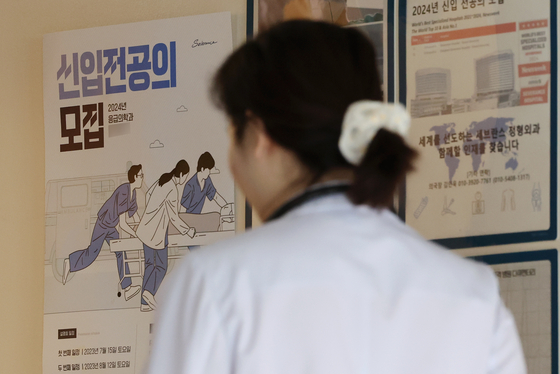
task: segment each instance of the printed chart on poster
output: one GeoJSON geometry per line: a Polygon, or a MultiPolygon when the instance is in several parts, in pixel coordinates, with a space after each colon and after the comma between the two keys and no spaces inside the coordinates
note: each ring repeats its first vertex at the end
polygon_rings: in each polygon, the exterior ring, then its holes
{"type": "Polygon", "coordinates": [[[46,153],[46,212],[44,339],[43,372],[49,373],[85,370],[102,373],[140,373],[149,350],[153,321],[160,289],[178,261],[192,250],[205,250],[202,246],[235,235],[234,184],[227,165],[227,121],[213,106],[209,99],[209,87],[214,71],[232,50],[231,17],[228,12],[54,33],[44,36],[44,110],[46,153]]]}
{"type": "Polygon", "coordinates": [[[554,239],[556,235],[556,133],[557,70],[556,53],[550,51],[556,44],[556,1],[533,2],[530,7],[519,7],[517,3],[507,0],[401,0],[399,4],[400,79],[399,96],[410,112],[412,119],[409,140],[420,152],[417,169],[406,181],[406,202],[400,206],[401,216],[424,236],[452,248],[554,239]]]}
{"type": "Polygon", "coordinates": [[[250,38],[259,31],[265,30],[280,22],[295,19],[313,19],[333,23],[340,26],[357,28],[368,36],[375,47],[377,55],[377,68],[384,83],[384,90],[392,99],[394,90],[393,73],[393,39],[394,35],[392,24],[394,13],[394,6],[392,0],[388,5],[386,0],[282,0],[248,0],[247,7],[247,33],[250,38]],[[390,59],[389,64],[384,69],[385,54],[390,59]],[[391,43],[384,43],[388,29],[391,43]],[[390,70],[389,74],[385,73],[388,68],[390,70]],[[387,28],[388,21],[391,25],[387,28]],[[385,45],[390,50],[386,51],[385,45]],[[388,77],[391,82],[386,82],[388,77]]]}
{"type": "Polygon", "coordinates": [[[514,316],[526,359],[528,374],[558,374],[558,293],[557,250],[546,250],[492,255],[476,257],[477,260],[487,263],[493,268],[499,281],[500,293],[505,304],[514,316]]]}

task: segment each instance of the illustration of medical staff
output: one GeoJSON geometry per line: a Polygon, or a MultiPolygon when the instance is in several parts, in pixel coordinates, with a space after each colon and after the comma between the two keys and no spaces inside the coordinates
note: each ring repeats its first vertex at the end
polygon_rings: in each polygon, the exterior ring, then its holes
{"type": "Polygon", "coordinates": [[[187,179],[190,168],[186,160],[180,160],[171,172],[162,174],[160,178],[151,186],[147,193],[147,206],[136,231],[136,235],[143,243],[145,266],[142,288],[141,311],[150,311],[157,308],[155,296],[166,274],[168,265],[168,227],[171,222],[182,235],[188,234],[191,238],[195,236],[195,229],[190,227],[182,221],[178,214],[179,200],[179,187],[184,184],[187,179]]]}
{"type": "Polygon", "coordinates": [[[205,152],[199,157],[197,167],[197,173],[194,174],[186,184],[183,190],[181,205],[185,208],[187,213],[191,213],[200,214],[207,196],[209,200],[213,200],[222,208],[229,203],[219,194],[214,186],[210,177],[210,174],[215,165],[215,160],[209,152],[205,152]]]}
{"type": "MultiPolygon", "coordinates": [[[[62,283],[66,284],[68,277],[71,272],[76,272],[84,269],[93,263],[100,253],[104,240],[109,244],[110,240],[119,239],[119,234],[116,228],[117,224],[121,229],[132,237],[136,236],[135,232],[126,221],[126,214],[136,222],[140,221],[137,211],[136,190],[142,186],[144,177],[142,169],[142,165],[132,165],[128,171],[128,179],[130,183],[125,183],[116,188],[112,195],[103,205],[98,213],[97,218],[93,231],[90,245],[85,249],[76,251],[72,253],[64,260],[63,269],[62,283]]],[[[126,277],[125,270],[123,264],[125,254],[122,252],[115,252],[119,276],[122,281],[121,286],[124,291],[125,300],[129,300],[140,292],[140,286],[133,286],[130,277],[126,277]]]]}

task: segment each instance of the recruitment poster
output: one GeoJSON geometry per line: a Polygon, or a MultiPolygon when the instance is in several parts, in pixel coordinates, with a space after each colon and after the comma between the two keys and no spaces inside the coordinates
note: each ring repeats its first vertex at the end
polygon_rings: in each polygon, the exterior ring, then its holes
{"type": "Polygon", "coordinates": [[[452,248],[480,245],[504,244],[513,242],[554,239],[556,235],[556,54],[556,17],[555,2],[539,1],[525,7],[511,0],[415,0],[400,2],[402,21],[399,37],[401,48],[400,98],[411,114],[412,120],[409,141],[421,152],[416,173],[406,179],[406,199],[404,216],[407,223],[424,235],[452,248]]]}
{"type": "Polygon", "coordinates": [[[494,270],[499,282],[501,296],[505,304],[513,315],[521,341],[529,374],[545,374],[558,373],[558,333],[557,250],[544,250],[481,256],[476,259],[489,264],[494,270]]]}
{"type": "Polygon", "coordinates": [[[227,121],[213,106],[209,98],[209,86],[215,70],[232,49],[230,13],[214,14],[111,26],[49,34],[44,37],[44,110],[46,150],[45,213],[46,242],[45,246],[44,373],[91,371],[95,373],[140,373],[149,350],[154,314],[158,307],[159,290],[182,257],[195,250],[204,250],[204,245],[235,235],[234,185],[227,164],[227,121]]]}

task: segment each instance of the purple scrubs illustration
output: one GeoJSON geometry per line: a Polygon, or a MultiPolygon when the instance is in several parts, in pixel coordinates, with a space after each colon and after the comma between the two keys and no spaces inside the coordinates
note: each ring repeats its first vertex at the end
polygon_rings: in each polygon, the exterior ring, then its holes
{"type": "Polygon", "coordinates": [[[201,212],[206,198],[212,201],[213,200],[222,208],[227,204],[226,200],[219,194],[214,186],[210,177],[211,171],[215,166],[215,160],[209,152],[204,152],[199,158],[197,166],[197,173],[194,174],[186,184],[183,190],[181,205],[185,208],[187,213],[201,214],[201,212]]]}
{"type": "MultiPolygon", "coordinates": [[[[136,190],[142,186],[144,176],[141,165],[132,165],[128,172],[128,179],[130,183],[125,183],[116,188],[112,195],[103,205],[99,211],[92,235],[90,244],[87,248],[70,253],[69,257],[64,260],[63,269],[62,283],[66,284],[68,277],[71,272],[77,272],[86,268],[92,264],[99,255],[104,241],[109,245],[111,240],[120,238],[117,230],[117,226],[126,233],[133,237],[137,236],[126,220],[126,214],[136,222],[140,221],[137,212],[138,208],[136,200],[136,190]]],[[[126,254],[122,252],[115,252],[119,277],[121,281],[121,286],[124,291],[125,300],[127,301],[140,292],[140,286],[133,286],[130,277],[126,277],[126,270],[123,264],[126,254]]]]}
{"type": "Polygon", "coordinates": [[[192,238],[195,234],[195,230],[182,221],[178,213],[180,195],[178,188],[186,182],[190,168],[186,160],[180,160],[171,172],[162,174],[160,178],[151,186],[147,193],[147,203],[145,212],[141,219],[136,232],[137,236],[143,243],[143,247],[145,264],[142,288],[141,311],[151,311],[157,308],[155,296],[167,272],[168,264],[168,230],[170,222],[182,236],[186,234],[192,238]]]}

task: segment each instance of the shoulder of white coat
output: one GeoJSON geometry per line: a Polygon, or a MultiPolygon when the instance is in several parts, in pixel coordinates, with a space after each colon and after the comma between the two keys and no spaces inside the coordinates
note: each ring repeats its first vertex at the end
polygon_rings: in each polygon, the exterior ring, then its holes
{"type": "Polygon", "coordinates": [[[243,267],[251,266],[251,262],[258,261],[253,253],[258,253],[258,249],[263,247],[262,243],[267,241],[269,236],[265,233],[268,229],[268,225],[243,233],[218,243],[191,250],[181,259],[179,264],[173,272],[167,277],[166,281],[162,286],[161,293],[163,299],[182,297],[188,293],[198,293],[201,289],[205,290],[205,295],[210,298],[220,300],[227,296],[232,281],[243,267]]]}
{"type": "Polygon", "coordinates": [[[278,238],[285,235],[285,223],[281,222],[272,222],[251,230],[237,234],[233,237],[220,242],[216,243],[191,251],[189,255],[192,256],[192,261],[202,262],[223,260],[224,256],[231,262],[240,256],[245,256],[253,254],[274,245],[278,238]]]}
{"type": "Polygon", "coordinates": [[[451,251],[424,239],[412,229],[404,224],[392,213],[364,207],[355,207],[348,210],[343,209],[336,212],[311,212],[307,214],[295,214],[273,221],[251,231],[238,235],[231,239],[192,251],[188,256],[192,271],[224,282],[242,269],[259,272],[266,266],[273,267],[292,258],[299,262],[307,260],[318,263],[328,261],[328,257],[337,257],[344,252],[352,252],[357,260],[365,262],[370,270],[388,274],[383,279],[390,278],[389,272],[402,274],[396,282],[404,282],[410,285],[421,284],[424,290],[489,300],[497,295],[497,281],[490,267],[459,256],[451,251]]]}
{"type": "Polygon", "coordinates": [[[369,215],[378,227],[377,234],[389,251],[394,251],[407,258],[401,260],[402,265],[415,277],[419,277],[414,281],[422,281],[424,286],[428,285],[435,292],[457,293],[464,296],[494,301],[499,296],[498,283],[493,270],[488,265],[460,256],[453,251],[425,239],[418,233],[399,219],[393,214],[387,211],[367,212],[369,208],[363,207],[364,215],[369,215]]]}
{"type": "Polygon", "coordinates": [[[425,277],[430,279],[434,287],[444,292],[451,292],[474,298],[493,302],[499,298],[499,286],[494,272],[490,266],[476,261],[472,259],[462,257],[453,251],[432,242],[424,240],[414,240],[414,234],[410,234],[410,237],[404,236],[400,239],[405,243],[416,242],[419,248],[415,253],[414,261],[419,270],[422,271],[425,277]]]}

